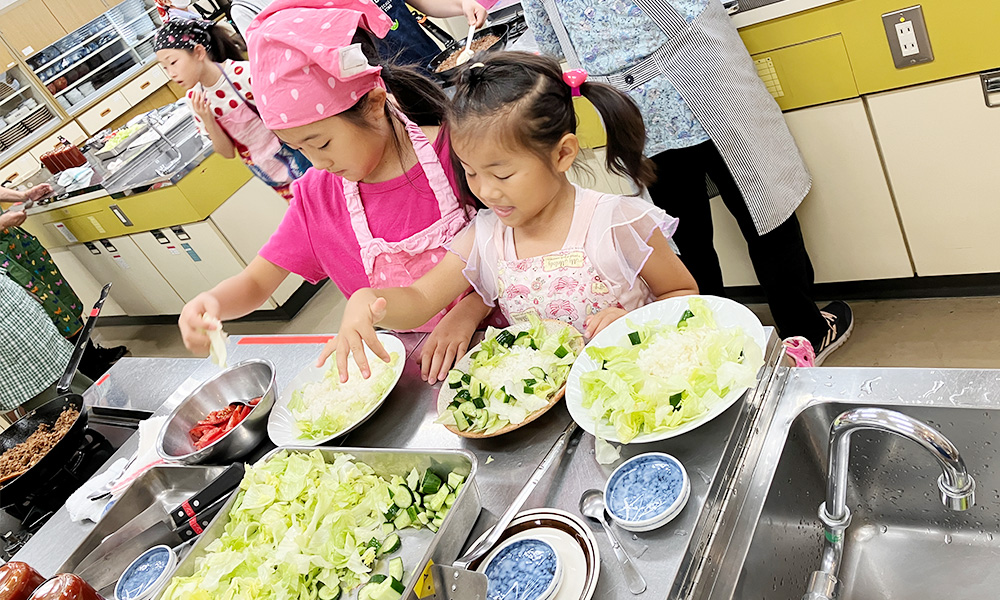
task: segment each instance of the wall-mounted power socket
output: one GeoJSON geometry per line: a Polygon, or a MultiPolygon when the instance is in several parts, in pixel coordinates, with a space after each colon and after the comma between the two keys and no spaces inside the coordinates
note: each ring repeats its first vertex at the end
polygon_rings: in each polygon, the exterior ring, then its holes
{"type": "Polygon", "coordinates": [[[903,68],[927,62],[933,61],[934,58],[921,6],[917,5],[908,8],[883,14],[882,18],[890,49],[896,68],[903,68]]]}

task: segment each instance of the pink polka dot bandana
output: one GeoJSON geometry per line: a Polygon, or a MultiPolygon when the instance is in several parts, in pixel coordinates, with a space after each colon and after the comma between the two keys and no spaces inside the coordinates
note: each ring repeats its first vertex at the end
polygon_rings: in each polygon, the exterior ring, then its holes
{"type": "Polygon", "coordinates": [[[344,112],[375,87],[385,87],[380,75],[381,67],[370,65],[358,45],[351,42],[359,26],[380,38],[384,37],[392,25],[391,19],[370,0],[275,0],[254,20],[247,31],[254,94],[261,117],[269,129],[285,129],[311,123],[344,112]]]}

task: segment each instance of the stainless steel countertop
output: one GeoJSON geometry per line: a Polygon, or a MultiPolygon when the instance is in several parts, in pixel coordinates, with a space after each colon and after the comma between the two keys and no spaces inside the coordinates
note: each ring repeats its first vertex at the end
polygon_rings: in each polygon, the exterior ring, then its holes
{"type": "MultiPolygon", "coordinates": [[[[478,480],[485,508],[471,536],[475,536],[490,526],[518,492],[570,418],[563,403],[530,425],[496,439],[474,440],[459,438],[435,423],[438,386],[431,387],[422,382],[414,359],[426,334],[400,334],[408,355],[402,378],[376,416],[340,441],[343,446],[427,448],[465,448],[477,454],[480,464],[478,480]]],[[[747,407],[755,402],[739,403],[711,422],[683,436],[657,443],[623,448],[623,458],[647,451],[665,451],[683,461],[693,481],[690,501],[679,517],[658,531],[635,534],[619,532],[623,544],[648,582],[644,597],[659,598],[674,596],[679,574],[687,574],[697,560],[697,547],[705,541],[704,525],[710,522],[722,497],[719,474],[727,470],[738,455],[743,443],[728,444],[732,431],[746,425],[747,407]]],[[[86,405],[151,411],[158,415],[166,413],[219,368],[204,359],[122,359],[109,373],[85,394],[86,405]]],[[[524,508],[555,507],[579,515],[578,500],[584,489],[601,488],[615,465],[601,466],[594,459],[594,437],[583,433],[557,470],[542,481],[524,508]]],[[[278,389],[282,388],[318,355],[320,343],[261,343],[287,340],[279,336],[232,336],[229,341],[229,364],[248,358],[266,358],[276,364],[278,389]]],[[[14,558],[27,562],[46,575],[51,575],[93,527],[92,523],[71,523],[65,509],[61,509],[14,558]]],[[[604,535],[594,529],[604,561],[595,598],[630,598],[623,574],[604,535]]],[[[139,442],[135,435],[108,462],[130,455],[139,442]]],[[[777,337],[768,329],[773,350],[777,337]]]]}

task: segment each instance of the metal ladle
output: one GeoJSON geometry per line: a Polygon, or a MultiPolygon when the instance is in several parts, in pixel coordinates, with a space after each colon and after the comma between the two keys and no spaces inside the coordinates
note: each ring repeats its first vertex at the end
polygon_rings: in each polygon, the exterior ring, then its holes
{"type": "Polygon", "coordinates": [[[616,556],[624,571],[626,582],[631,593],[638,595],[645,591],[647,585],[642,575],[641,575],[617,538],[607,518],[603,491],[591,489],[584,492],[581,497],[579,506],[581,514],[588,518],[599,522],[604,528],[616,556]]]}

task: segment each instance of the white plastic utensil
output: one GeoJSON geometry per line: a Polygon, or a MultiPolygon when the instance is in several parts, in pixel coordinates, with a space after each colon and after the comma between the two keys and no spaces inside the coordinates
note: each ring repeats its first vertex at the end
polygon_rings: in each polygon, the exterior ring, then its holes
{"type": "Polygon", "coordinates": [[[457,59],[457,65],[462,65],[469,61],[474,56],[474,52],[470,49],[472,45],[476,28],[475,24],[471,24],[465,48],[459,55],[457,59]]]}

